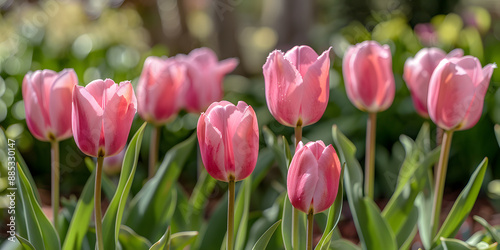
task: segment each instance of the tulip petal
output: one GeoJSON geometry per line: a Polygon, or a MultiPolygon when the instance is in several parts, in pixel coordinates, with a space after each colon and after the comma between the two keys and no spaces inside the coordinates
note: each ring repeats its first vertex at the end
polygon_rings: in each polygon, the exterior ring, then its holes
{"type": "Polygon", "coordinates": [[[288,126],[295,127],[299,117],[300,105],[302,101],[303,92],[302,83],[302,78],[299,72],[289,61],[285,59],[281,51],[273,51],[268,57],[266,62],[263,67],[263,72],[265,80],[265,89],[268,108],[273,116],[282,124],[288,126]]]}
{"type": "Polygon", "coordinates": [[[109,79],[102,80],[98,79],[91,82],[85,87],[90,94],[91,94],[102,109],[105,109],[105,106],[107,102],[113,96],[116,91],[117,86],[114,82],[113,80],[109,79]]]}
{"type": "Polygon", "coordinates": [[[112,156],[118,154],[124,147],[127,141],[133,119],[137,109],[137,102],[131,82],[125,81],[126,82],[121,82],[119,86],[114,84],[105,90],[106,95],[105,98],[109,100],[106,104],[103,115],[103,129],[105,141],[104,142],[105,156],[112,156]],[[116,87],[116,92],[112,93],[108,90],[116,87]]]}
{"type": "Polygon", "coordinates": [[[329,98],[329,80],[330,60],[329,55],[331,47],[322,53],[323,54],[309,66],[307,72],[304,77],[303,86],[304,91],[300,111],[303,121],[303,126],[312,124],[318,121],[322,116],[327,106],[329,98]]]}
{"type": "Polygon", "coordinates": [[[463,56],[465,57],[457,58],[452,58],[449,60],[457,65],[466,72],[469,77],[474,85],[475,86],[479,85],[482,81],[483,77],[481,70],[482,69],[481,64],[477,58],[470,56],[463,56]]]}
{"type": "Polygon", "coordinates": [[[72,95],[74,87],[78,82],[77,75],[73,69],[66,69],[59,73],[58,77],[54,81],[50,93],[50,97],[49,102],[50,110],[49,114],[50,118],[50,123],[53,130],[57,139],[65,139],[70,137],[72,133],[71,124],[71,118],[72,120],[71,111],[72,113],[71,107],[66,105],[72,103],[72,95]]]}
{"type": "Polygon", "coordinates": [[[253,171],[255,167],[258,155],[259,143],[258,126],[255,111],[245,103],[240,101],[238,104],[236,113],[241,115],[230,116],[228,120],[228,130],[232,139],[232,151],[234,162],[236,181],[242,180],[248,177],[253,171]]]}
{"type": "Polygon", "coordinates": [[[321,153],[321,155],[318,160],[318,179],[313,199],[314,213],[319,213],[327,209],[332,205],[336,198],[338,189],[338,185],[340,177],[341,167],[340,162],[336,153],[331,144],[327,146],[329,147],[324,147],[324,149],[321,153]]]}
{"type": "Polygon", "coordinates": [[[103,123],[102,119],[103,115],[103,111],[100,105],[96,101],[94,97],[90,94],[86,88],[75,85],[73,92],[72,121],[72,128],[75,141],[81,151],[88,155],[97,157],[99,148],[99,144],[103,123]]]}
{"type": "Polygon", "coordinates": [[[198,124],[197,128],[198,138],[200,146],[200,151],[204,165],[208,173],[214,178],[218,180],[227,182],[228,178],[225,167],[225,149],[223,141],[221,132],[211,122],[209,118],[205,116],[206,113],[201,115],[198,124]]]}
{"type": "Polygon", "coordinates": [[[306,213],[308,213],[311,207],[317,183],[319,179],[318,174],[318,163],[316,158],[312,152],[305,146],[302,150],[298,151],[292,160],[287,177],[287,188],[290,201],[294,207],[306,213]]]}
{"type": "Polygon", "coordinates": [[[310,66],[315,63],[318,59],[318,55],[313,49],[308,46],[295,46],[287,52],[284,56],[298,71],[300,75],[304,77],[309,69],[310,66]]]}

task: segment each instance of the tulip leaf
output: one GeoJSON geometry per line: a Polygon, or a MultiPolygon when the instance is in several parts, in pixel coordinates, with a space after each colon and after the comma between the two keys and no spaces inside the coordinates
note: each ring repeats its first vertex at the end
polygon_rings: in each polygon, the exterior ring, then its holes
{"type": "Polygon", "coordinates": [[[500,235],[486,220],[479,216],[475,215],[474,214],[473,219],[482,225],[488,232],[495,241],[500,243],[500,235]]]}
{"type": "Polygon", "coordinates": [[[171,233],[170,226],[168,226],[166,231],[159,241],[158,241],[151,246],[150,250],[166,250],[170,249],[171,233]]]}
{"type": "Polygon", "coordinates": [[[441,241],[441,247],[445,250],[475,250],[479,248],[477,248],[466,243],[458,239],[449,239],[441,237],[440,239],[441,241]]]}
{"type": "Polygon", "coordinates": [[[144,123],[137,131],[128,145],[123,162],[119,182],[115,193],[107,209],[103,219],[102,227],[104,248],[107,249],[116,249],[119,245],[119,234],[122,217],[131,186],[135,173],[140,149],[144,133],[144,129],[147,123],[144,123]]]}
{"type": "Polygon", "coordinates": [[[36,250],[32,244],[26,239],[16,234],[16,237],[20,243],[24,250],[36,250]]]}
{"type": "Polygon", "coordinates": [[[172,201],[166,198],[166,196],[174,186],[178,179],[183,167],[190,156],[189,152],[193,152],[196,144],[196,133],[184,141],[178,144],[168,151],[165,156],[154,177],[149,180],[132,200],[129,208],[125,217],[125,224],[135,230],[138,234],[146,236],[151,241],[156,240],[165,232],[171,218],[166,216],[165,211],[169,206],[172,201]],[[157,226],[154,227],[150,226],[153,224],[157,226]]]}
{"type": "MultiPolygon", "coordinates": [[[[285,248],[290,250],[296,248],[292,248],[292,224],[293,210],[294,208],[291,203],[289,199],[288,195],[286,195],[284,201],[281,229],[282,231],[282,236],[285,248]]],[[[306,249],[306,214],[300,211],[298,211],[299,222],[298,227],[299,225],[299,240],[298,238],[299,245],[299,249],[306,249]]]]}
{"type": "Polygon", "coordinates": [[[22,168],[18,162],[17,167],[17,176],[16,180],[17,184],[17,191],[16,196],[20,197],[20,201],[15,204],[17,205],[22,204],[22,210],[16,210],[16,214],[23,218],[24,224],[16,223],[20,227],[24,227],[23,231],[27,231],[27,237],[20,236],[28,240],[35,249],[60,249],[60,242],[58,234],[52,224],[45,215],[35,197],[33,190],[36,190],[36,187],[32,187],[22,168]]]}
{"type": "Polygon", "coordinates": [[[279,220],[271,226],[257,241],[253,247],[252,250],[265,250],[271,238],[275,231],[278,227],[281,222],[281,220],[279,220]]]}
{"type": "Polygon", "coordinates": [[[80,250],[82,246],[82,242],[84,238],[87,233],[90,222],[92,218],[92,214],[94,207],[94,196],[95,170],[94,170],[87,181],[84,187],[77,204],[70,223],[69,229],[68,229],[62,249],[65,250],[80,250]]]}
{"type": "MultiPolygon", "coordinates": [[[[255,221],[251,226],[249,233],[247,244],[245,248],[247,250],[251,250],[259,239],[276,221],[280,220],[281,216],[280,210],[283,203],[283,199],[286,193],[284,192],[275,199],[275,200],[271,206],[261,212],[254,213],[256,214],[260,213],[259,217],[255,221]]],[[[277,227],[278,232],[273,236],[277,240],[273,240],[268,243],[269,249],[283,248],[281,238],[281,234],[280,229],[281,228],[277,227]]]]}
{"type": "Polygon", "coordinates": [[[460,227],[470,212],[472,208],[475,203],[477,196],[480,190],[487,167],[489,159],[485,158],[479,165],[473,173],[470,178],[468,183],[462,191],[456,200],[451,210],[442,226],[433,240],[434,243],[433,246],[440,245],[440,238],[445,238],[454,237],[460,227]]]}
{"type": "Polygon", "coordinates": [[[244,180],[240,189],[237,200],[235,204],[235,228],[237,230],[234,249],[243,249],[247,234],[249,212],[251,191],[252,178],[250,176],[244,180]]]}
{"type": "Polygon", "coordinates": [[[184,232],[180,232],[172,234],[170,238],[171,238],[171,242],[170,244],[173,249],[185,249],[189,244],[193,243],[198,235],[198,231],[186,231],[184,232]]]}
{"type": "Polygon", "coordinates": [[[342,162],[346,164],[344,179],[346,193],[355,224],[363,249],[397,249],[395,236],[387,222],[382,216],[378,208],[372,200],[368,198],[364,198],[362,194],[363,178],[361,167],[355,156],[356,149],[352,142],[350,141],[338,130],[336,124],[332,128],[333,139],[342,162]]]}
{"type": "Polygon", "coordinates": [[[418,213],[417,224],[420,238],[425,249],[430,249],[432,237],[431,232],[431,213],[428,211],[431,211],[433,203],[433,194],[434,190],[432,184],[432,170],[429,169],[427,173],[424,178],[425,182],[424,187],[420,193],[415,200],[415,206],[417,207],[418,213]]]}
{"type": "Polygon", "coordinates": [[[216,185],[217,180],[211,177],[202,165],[201,170],[198,180],[189,199],[188,206],[187,218],[190,218],[189,224],[192,224],[193,219],[190,219],[196,216],[197,218],[203,211],[203,209],[216,185]]]}
{"type": "MultiPolygon", "coordinates": [[[[322,236],[315,249],[319,249],[320,250],[324,249],[328,249],[330,244],[332,235],[333,235],[333,231],[336,227],[336,226],[340,219],[343,203],[343,179],[345,178],[340,178],[337,194],[334,204],[329,208],[328,212],[328,216],[327,223],[322,236]]],[[[345,167],[344,163],[339,177],[343,177],[345,167]]]]}
{"type": "Polygon", "coordinates": [[[200,237],[196,240],[194,249],[220,249],[221,245],[223,245],[225,236],[227,229],[227,203],[228,197],[227,192],[220,198],[220,202],[216,206],[215,210],[209,219],[208,224],[203,226],[200,230],[200,237]]]}
{"type": "Polygon", "coordinates": [[[141,236],[136,233],[130,228],[124,225],[122,225],[121,224],[118,238],[123,250],[148,250],[151,245],[151,243],[145,238],[141,236]]]}
{"type": "Polygon", "coordinates": [[[331,242],[330,247],[329,249],[338,250],[358,250],[362,249],[360,247],[345,239],[340,239],[331,242]]]}
{"type": "Polygon", "coordinates": [[[494,129],[497,141],[500,147],[500,124],[495,124],[494,129]]]}

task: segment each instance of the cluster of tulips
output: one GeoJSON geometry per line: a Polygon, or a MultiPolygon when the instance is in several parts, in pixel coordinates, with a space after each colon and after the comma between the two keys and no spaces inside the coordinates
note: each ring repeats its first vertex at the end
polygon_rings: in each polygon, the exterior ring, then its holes
{"type": "MultiPolygon", "coordinates": [[[[137,87],[137,98],[130,82],[126,81],[119,84],[110,79],[93,81],[85,87],[79,86],[75,72],[69,68],[59,73],[47,70],[28,73],[23,80],[23,94],[28,128],[37,139],[52,143],[52,197],[53,217],[56,225],[59,203],[59,157],[58,142],[72,136],[82,152],[97,159],[94,196],[97,249],[104,249],[101,222],[101,172],[104,158],[115,155],[124,149],[136,110],[146,122],[153,125],[149,164],[149,176],[154,176],[158,156],[159,128],[174,118],[181,109],[201,114],[196,128],[202,161],[207,171],[213,178],[228,183],[229,191],[228,199],[227,250],[233,249],[235,183],[250,176],[254,170],[259,152],[259,129],[256,115],[252,107],[241,101],[235,105],[222,99],[222,82],[224,75],[232,71],[239,63],[234,59],[219,61],[211,50],[202,48],[193,51],[188,55],[179,55],[169,58],[150,57],[146,59],[137,87]]],[[[270,112],[281,125],[295,128],[295,153],[290,163],[287,178],[287,190],[289,201],[293,206],[292,247],[298,250],[299,226],[298,220],[300,211],[307,214],[307,250],[313,247],[313,216],[330,208],[336,199],[341,180],[342,166],[335,149],[321,141],[302,143],[302,128],[315,123],[321,118],[329,102],[330,48],[319,55],[308,46],[297,46],[285,53],[277,50],[270,53],[263,67],[266,100],[270,112]]],[[[444,131],[443,144],[437,170],[432,218],[434,233],[438,225],[449,151],[453,132],[472,128],[481,116],[484,98],[495,64],[490,64],[483,68],[477,58],[463,55],[462,50],[455,50],[448,54],[437,48],[421,49],[415,57],[407,60],[404,71],[404,78],[411,92],[417,113],[430,119],[444,131]]],[[[390,47],[373,41],[366,41],[348,48],[343,59],[343,72],[347,94],[353,105],[368,114],[364,193],[373,200],[376,119],[376,114],[389,108],[394,99],[395,88],[390,47]]]]}

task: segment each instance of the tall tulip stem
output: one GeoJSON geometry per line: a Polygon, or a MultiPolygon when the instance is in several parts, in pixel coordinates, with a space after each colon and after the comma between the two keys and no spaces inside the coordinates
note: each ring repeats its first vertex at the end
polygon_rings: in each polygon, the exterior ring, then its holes
{"type": "MultiPolygon", "coordinates": [[[[299,213],[300,211],[294,207],[293,206],[292,213],[292,248],[295,249],[299,249],[299,213]]],[[[302,126],[298,124],[295,128],[295,148],[297,148],[297,146],[302,139],[302,126]]]]}
{"type": "Polygon", "coordinates": [[[228,208],[227,229],[227,245],[226,249],[229,250],[233,250],[234,244],[233,242],[234,238],[234,210],[235,190],[235,181],[234,177],[229,179],[228,187],[229,191],[228,202],[228,208]]]}
{"type": "Polygon", "coordinates": [[[97,164],[94,195],[95,223],[96,235],[97,247],[98,245],[97,250],[102,250],[104,249],[103,244],[102,225],[101,202],[101,180],[103,164],[104,157],[100,155],[97,159],[97,164]]]}
{"type": "Polygon", "coordinates": [[[53,220],[54,226],[57,231],[58,224],[59,202],[59,193],[60,193],[59,189],[60,173],[59,150],[59,142],[55,140],[51,142],[51,156],[52,160],[51,165],[51,199],[53,211],[53,220]]]}
{"type": "Polygon", "coordinates": [[[158,154],[160,137],[160,126],[155,125],[152,130],[151,132],[151,136],[149,154],[149,169],[148,178],[150,179],[155,175],[156,171],[156,167],[158,158],[158,154]]]}
{"type": "Polygon", "coordinates": [[[374,167],[375,159],[375,152],[376,130],[376,113],[369,113],[368,121],[367,122],[366,143],[365,166],[365,196],[366,196],[372,199],[374,198],[374,187],[375,165],[374,167]]]}
{"type": "Polygon", "coordinates": [[[441,210],[442,200],[447,169],[450,147],[451,149],[451,143],[452,139],[453,131],[445,131],[443,138],[441,151],[438,166],[435,185],[434,193],[434,197],[432,211],[431,219],[432,225],[432,234],[430,235],[435,235],[439,226],[439,219],[441,210]]]}
{"type": "Polygon", "coordinates": [[[312,250],[313,248],[313,229],[314,215],[312,211],[310,211],[307,215],[307,223],[308,221],[307,228],[307,250],[312,250]]]}

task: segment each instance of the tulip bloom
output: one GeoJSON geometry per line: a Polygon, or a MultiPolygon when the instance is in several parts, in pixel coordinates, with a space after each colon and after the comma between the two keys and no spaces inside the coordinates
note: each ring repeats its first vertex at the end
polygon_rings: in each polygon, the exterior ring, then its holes
{"type": "Polygon", "coordinates": [[[314,50],[307,46],[296,46],[285,54],[278,50],[272,51],[263,67],[263,72],[265,83],[265,91],[267,104],[270,112],[278,122],[286,126],[294,127],[305,126],[315,123],[320,119],[324,112],[328,103],[329,95],[329,76],[330,62],[329,53],[331,48],[325,51],[319,56],[314,50]]]}
{"type": "Polygon", "coordinates": [[[443,58],[459,57],[463,56],[463,51],[459,49],[454,50],[447,55],[445,52],[438,48],[424,48],[418,52],[414,58],[407,59],[404,66],[404,73],[403,77],[411,93],[413,102],[416,110],[418,114],[425,118],[429,118],[427,103],[429,84],[432,74],[439,63],[443,58]]]}
{"type": "Polygon", "coordinates": [[[470,56],[465,56],[460,58],[446,58],[442,60],[436,68],[430,80],[428,103],[429,115],[434,123],[445,130],[465,130],[473,127],[478,121],[482,113],[484,98],[489,85],[490,79],[496,64],[489,64],[483,68],[477,58],[470,56]]]}
{"type": "Polygon", "coordinates": [[[256,115],[252,107],[241,101],[236,106],[229,102],[225,101],[212,103],[206,112],[201,114],[197,127],[197,132],[200,149],[203,162],[208,173],[214,178],[218,180],[227,182],[231,179],[237,181],[245,179],[253,172],[257,160],[259,145],[259,137],[257,119],[256,115]]]}
{"type": "Polygon", "coordinates": [[[222,85],[224,76],[235,69],[238,64],[238,60],[233,58],[227,59],[219,62],[215,53],[210,48],[200,48],[192,51],[187,55],[179,55],[175,58],[181,62],[186,63],[187,67],[187,74],[186,85],[183,91],[183,105],[187,111],[196,113],[203,112],[212,103],[221,100],[223,95],[222,85]]]}
{"type": "Polygon", "coordinates": [[[392,104],[395,93],[395,84],[392,69],[392,59],[390,49],[388,45],[381,45],[374,41],[365,41],[349,48],[346,53],[343,60],[343,72],[346,90],[349,100],[359,109],[370,113],[374,113],[386,110],[392,104]]]}
{"type": "Polygon", "coordinates": [[[68,138],[72,136],[71,123],[71,109],[67,107],[71,105],[72,99],[73,87],[79,83],[74,69],[65,69],[59,73],[49,70],[40,70],[26,74],[23,80],[22,91],[25,108],[27,126],[35,138],[42,141],[60,141],[68,138]]]}
{"type": "Polygon", "coordinates": [[[97,157],[105,157],[112,156],[119,153],[125,146],[133,119],[137,109],[137,101],[131,83],[127,81],[121,82],[118,86],[110,78],[105,80],[96,80],[90,83],[85,87],[79,86],[75,86],[73,97],[73,104],[72,125],[75,141],[81,151],[90,156],[97,157]]]}
{"type": "Polygon", "coordinates": [[[330,145],[326,146],[321,140],[314,142],[310,142],[305,145],[301,142],[298,144],[296,152],[291,162],[287,178],[287,189],[289,198],[292,205],[296,208],[306,213],[319,213],[329,208],[333,203],[337,195],[341,169],[340,161],[334,148],[330,145]]]}
{"type": "Polygon", "coordinates": [[[152,56],[146,59],[137,87],[138,114],[146,121],[159,125],[166,123],[178,113],[180,103],[178,101],[183,84],[186,79],[186,66],[178,62],[173,58],[160,58],[152,56]]]}

